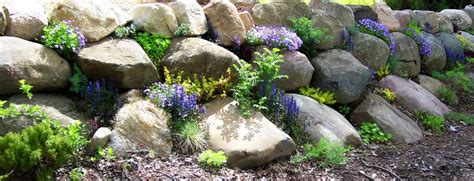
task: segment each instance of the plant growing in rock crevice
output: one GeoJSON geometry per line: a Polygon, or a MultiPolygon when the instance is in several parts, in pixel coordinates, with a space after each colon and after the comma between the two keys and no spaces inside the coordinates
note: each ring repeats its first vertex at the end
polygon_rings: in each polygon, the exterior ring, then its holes
{"type": "Polygon", "coordinates": [[[53,22],[49,25],[43,28],[43,34],[41,37],[41,41],[48,47],[56,50],[59,54],[68,58],[74,53],[78,53],[81,48],[85,47],[86,39],[79,30],[78,28],[71,25],[72,21],[64,21],[60,22],[53,22]]]}
{"type": "Polygon", "coordinates": [[[171,42],[169,38],[156,34],[145,32],[140,32],[135,35],[134,38],[143,49],[154,64],[155,66],[159,68],[161,59],[165,54],[165,52],[168,48],[169,47],[171,42]]]}
{"type": "Polygon", "coordinates": [[[290,20],[292,24],[289,29],[297,34],[301,39],[303,43],[300,49],[299,50],[306,55],[311,58],[311,57],[315,57],[317,53],[316,48],[316,47],[324,38],[325,32],[322,30],[313,28],[313,23],[310,18],[302,17],[297,19],[294,18],[290,20]]]}
{"type": "Polygon", "coordinates": [[[430,42],[428,42],[428,41],[422,33],[422,29],[414,22],[416,21],[411,21],[403,31],[403,33],[414,40],[417,44],[419,48],[419,51],[422,56],[428,56],[430,55],[432,50],[432,46],[430,42]]]}
{"type": "Polygon", "coordinates": [[[330,91],[321,91],[320,88],[316,88],[307,86],[299,89],[299,92],[304,95],[312,98],[322,104],[329,105],[335,104],[336,102],[336,100],[334,98],[335,93],[334,93],[330,91]]]}
{"type": "Polygon", "coordinates": [[[119,96],[117,87],[116,89],[110,80],[102,79],[97,81],[89,81],[86,86],[84,92],[83,90],[82,95],[84,102],[84,108],[86,112],[96,117],[96,121],[98,121],[99,126],[109,126],[113,124],[110,121],[120,106],[119,96]]]}
{"type": "Polygon", "coordinates": [[[444,127],[445,119],[444,120],[443,116],[438,116],[432,115],[426,112],[416,112],[416,117],[420,120],[421,120],[423,124],[426,128],[434,133],[440,133],[443,131],[444,127]]]}
{"type": "Polygon", "coordinates": [[[271,27],[260,26],[255,27],[247,33],[247,42],[252,45],[256,46],[261,45],[266,45],[273,48],[278,48],[284,50],[288,50],[293,51],[299,49],[303,43],[301,39],[297,35],[297,34],[289,30],[285,27],[269,26],[271,27]]]}
{"type": "Polygon", "coordinates": [[[394,92],[389,88],[379,88],[381,89],[376,89],[376,92],[380,95],[386,100],[391,103],[395,102],[395,101],[397,97],[396,93],[394,92]]]}
{"type": "Polygon", "coordinates": [[[382,131],[376,123],[367,122],[363,122],[360,126],[359,130],[358,131],[364,143],[368,144],[371,143],[384,143],[390,141],[392,137],[391,134],[386,134],[382,132],[382,131]]]}

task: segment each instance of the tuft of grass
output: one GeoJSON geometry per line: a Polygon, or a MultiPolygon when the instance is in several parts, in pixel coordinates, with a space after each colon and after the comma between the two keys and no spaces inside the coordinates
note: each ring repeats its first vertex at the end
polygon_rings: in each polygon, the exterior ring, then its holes
{"type": "Polygon", "coordinates": [[[444,130],[444,126],[445,120],[443,117],[444,116],[435,116],[430,114],[426,112],[416,112],[416,117],[420,120],[421,120],[423,124],[426,128],[434,133],[440,133],[444,130]]]}
{"type": "Polygon", "coordinates": [[[291,162],[294,163],[299,163],[309,161],[309,160],[318,162],[319,167],[325,168],[329,166],[333,166],[345,164],[346,160],[348,159],[344,154],[349,151],[351,147],[344,147],[341,143],[333,142],[326,138],[322,138],[317,144],[305,144],[305,152],[303,155],[299,154],[293,156],[291,162]]]}
{"type": "Polygon", "coordinates": [[[206,134],[202,129],[198,123],[199,122],[193,121],[188,121],[181,124],[183,125],[177,126],[179,127],[179,131],[177,134],[177,139],[178,143],[180,146],[179,148],[182,153],[193,153],[197,151],[201,151],[207,148],[206,134]]]}
{"type": "Polygon", "coordinates": [[[457,112],[451,112],[445,117],[449,120],[457,121],[461,121],[465,123],[470,125],[474,125],[474,115],[470,114],[461,113],[457,112]]]}
{"type": "Polygon", "coordinates": [[[441,86],[437,91],[439,95],[441,100],[449,104],[450,105],[457,105],[458,103],[458,98],[456,94],[456,91],[450,88],[445,86],[441,86]]]}

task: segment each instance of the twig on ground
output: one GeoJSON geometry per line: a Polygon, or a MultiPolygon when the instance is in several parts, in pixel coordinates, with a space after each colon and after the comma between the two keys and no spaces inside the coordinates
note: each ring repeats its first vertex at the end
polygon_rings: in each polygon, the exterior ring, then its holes
{"type": "Polygon", "coordinates": [[[396,178],[398,180],[402,180],[398,175],[387,169],[383,167],[375,165],[371,165],[367,164],[364,160],[360,159],[361,162],[364,166],[369,167],[376,168],[386,172],[390,174],[396,178]]]}
{"type": "Polygon", "coordinates": [[[376,180],[370,176],[366,174],[365,173],[364,171],[360,170],[358,173],[364,176],[370,180],[376,180]]]}

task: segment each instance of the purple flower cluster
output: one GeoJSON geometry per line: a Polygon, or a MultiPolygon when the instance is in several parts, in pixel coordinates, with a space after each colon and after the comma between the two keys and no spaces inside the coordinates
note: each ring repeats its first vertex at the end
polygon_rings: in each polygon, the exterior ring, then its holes
{"type": "Polygon", "coordinates": [[[72,21],[68,20],[63,22],[55,23],[51,24],[53,25],[48,26],[43,29],[43,34],[41,38],[45,45],[51,48],[57,49],[59,53],[64,54],[68,54],[72,52],[77,54],[81,48],[85,47],[87,41],[83,34],[79,30],[76,26],[73,29],[72,21]]]}
{"type": "Polygon", "coordinates": [[[178,84],[168,85],[161,83],[155,83],[144,91],[148,98],[166,110],[171,114],[173,119],[180,120],[190,120],[194,119],[198,116],[201,111],[205,114],[205,106],[201,110],[197,102],[197,95],[194,93],[190,95],[186,94],[184,87],[178,84]]]}
{"type": "MultiPolygon", "coordinates": [[[[120,102],[118,98],[118,89],[115,88],[111,82],[104,79],[93,82],[91,81],[87,83],[85,89],[82,93],[82,97],[84,98],[85,104],[85,110],[89,113],[100,118],[105,119],[111,118],[120,105],[120,102]]],[[[106,125],[100,125],[103,126],[108,126],[106,125]]]]}
{"type": "Polygon", "coordinates": [[[261,86],[259,86],[260,92],[260,98],[265,97],[267,100],[265,106],[268,108],[267,113],[271,114],[272,118],[278,121],[293,121],[298,118],[299,110],[298,105],[297,107],[296,102],[293,97],[285,96],[285,92],[277,87],[273,82],[270,89],[266,86],[266,81],[261,86]]]}
{"type": "Polygon", "coordinates": [[[404,29],[404,34],[410,37],[415,40],[419,48],[420,54],[424,56],[428,56],[430,55],[432,50],[432,46],[431,44],[424,36],[417,33],[416,32],[413,28],[412,28],[409,27],[404,29]]]}
{"type": "Polygon", "coordinates": [[[377,37],[385,41],[390,48],[392,54],[394,54],[396,50],[396,44],[395,40],[387,28],[382,24],[376,22],[376,21],[369,19],[363,19],[359,21],[359,23],[358,27],[360,32],[366,33],[377,37]]]}
{"type": "Polygon", "coordinates": [[[296,33],[289,30],[285,27],[271,26],[267,27],[263,26],[257,26],[247,33],[247,40],[249,44],[254,45],[266,45],[273,48],[280,48],[280,49],[293,51],[299,49],[303,43],[301,39],[297,35],[296,33]]]}
{"type": "Polygon", "coordinates": [[[445,46],[444,47],[446,54],[447,58],[447,62],[446,66],[449,68],[454,68],[458,62],[464,64],[466,60],[466,57],[464,53],[451,50],[449,47],[445,46]]]}

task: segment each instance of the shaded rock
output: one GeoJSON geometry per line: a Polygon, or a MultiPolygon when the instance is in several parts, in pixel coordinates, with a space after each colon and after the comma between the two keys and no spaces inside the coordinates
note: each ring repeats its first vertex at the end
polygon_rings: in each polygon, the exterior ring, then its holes
{"type": "Polygon", "coordinates": [[[332,16],[321,10],[314,10],[314,14],[310,17],[313,23],[313,27],[316,28],[320,29],[325,31],[325,37],[322,41],[317,44],[317,48],[323,50],[327,50],[342,45],[342,43],[344,39],[343,34],[347,32],[346,31],[344,26],[336,17],[332,16]]]}
{"type": "Polygon", "coordinates": [[[351,51],[352,55],[357,58],[360,62],[369,68],[373,70],[377,70],[385,66],[387,62],[390,55],[390,49],[388,45],[382,40],[374,36],[367,34],[358,32],[352,36],[352,43],[353,47],[351,51]],[[378,51],[373,51],[375,49],[378,51]]]}
{"type": "Polygon", "coordinates": [[[330,15],[336,18],[342,23],[344,27],[351,27],[355,25],[355,21],[354,14],[351,8],[345,5],[334,2],[330,2],[322,1],[316,0],[318,1],[312,1],[309,5],[310,8],[315,9],[319,9],[324,11],[330,15]]]}
{"type": "Polygon", "coordinates": [[[399,22],[396,17],[394,12],[392,10],[386,3],[382,2],[377,2],[371,7],[378,16],[378,22],[383,24],[391,31],[401,31],[400,23],[399,22]]]}
{"type": "Polygon", "coordinates": [[[443,83],[441,81],[431,77],[425,75],[421,75],[421,74],[417,76],[417,81],[418,79],[419,85],[420,85],[432,94],[439,98],[439,94],[438,91],[443,85],[443,83]]]}
{"type": "Polygon", "coordinates": [[[446,53],[444,49],[443,45],[434,35],[424,32],[423,33],[423,37],[430,45],[431,43],[431,54],[427,55],[422,55],[422,61],[421,61],[423,69],[430,71],[436,70],[439,71],[443,70],[446,64],[446,53]]]}
{"type": "Polygon", "coordinates": [[[380,87],[389,88],[397,94],[396,102],[407,109],[413,113],[420,111],[426,111],[434,115],[444,115],[449,113],[450,111],[448,107],[432,94],[421,86],[410,80],[404,79],[393,75],[389,75],[381,80],[379,83],[380,87]]]}
{"type": "Polygon", "coordinates": [[[463,38],[468,41],[465,42],[469,45],[463,45],[464,51],[467,55],[472,55],[474,52],[474,36],[469,33],[462,31],[458,32],[459,35],[457,36],[461,35],[459,36],[465,37],[463,38]]]}
{"type": "Polygon", "coordinates": [[[181,0],[177,0],[179,1],[172,2],[168,4],[174,12],[176,18],[179,25],[183,24],[187,24],[190,30],[188,35],[191,36],[201,35],[207,32],[207,20],[205,15],[204,12],[199,4],[195,1],[181,0]]]}
{"type": "Polygon", "coordinates": [[[8,7],[9,17],[9,21],[6,27],[5,31],[5,35],[18,37],[27,40],[34,40],[35,38],[39,38],[43,31],[43,28],[48,25],[48,19],[46,14],[41,6],[35,3],[14,3],[13,5],[8,7]]]}
{"type": "Polygon", "coordinates": [[[99,42],[90,44],[88,47],[81,49],[78,55],[78,64],[89,79],[98,80],[103,78],[107,78],[113,81],[119,88],[140,88],[146,85],[150,84],[159,80],[158,71],[139,44],[130,39],[106,39],[99,42]]]}
{"type": "Polygon", "coordinates": [[[251,15],[249,14],[251,13],[249,13],[245,11],[246,12],[240,12],[239,15],[240,19],[241,19],[244,26],[246,32],[247,32],[252,29],[255,25],[251,15]]]}
{"type": "Polygon", "coordinates": [[[154,4],[140,4],[135,6],[127,12],[133,19],[133,23],[137,28],[138,30],[147,31],[145,32],[155,33],[160,35],[169,37],[173,37],[176,30],[178,26],[178,22],[172,8],[171,8],[164,4],[160,3],[156,3],[154,4]]]}
{"type": "Polygon", "coordinates": [[[110,129],[105,127],[101,127],[95,132],[88,145],[88,150],[92,152],[100,148],[104,148],[110,138],[112,133],[110,129]]]}
{"type": "Polygon", "coordinates": [[[415,10],[413,11],[415,14],[414,19],[415,21],[423,30],[432,34],[434,34],[440,31],[440,21],[441,21],[439,16],[436,12],[423,10],[415,10]]]}
{"type": "Polygon", "coordinates": [[[444,32],[439,32],[441,33],[436,34],[436,38],[441,42],[444,48],[446,55],[447,59],[446,66],[447,68],[451,68],[455,67],[456,63],[456,62],[463,63],[465,62],[464,49],[460,41],[452,34],[444,32]]]}
{"type": "Polygon", "coordinates": [[[281,88],[285,90],[291,91],[295,91],[304,86],[309,85],[314,71],[314,69],[307,57],[303,54],[299,52],[295,51],[285,51],[283,59],[284,59],[284,62],[280,63],[280,75],[287,75],[289,79],[280,79],[276,81],[276,85],[281,88]]]}
{"type": "Polygon", "coordinates": [[[311,11],[308,7],[304,2],[274,2],[272,3],[260,3],[255,5],[252,10],[252,16],[254,21],[257,26],[265,26],[274,25],[283,26],[287,26],[287,27],[291,25],[290,18],[311,17],[311,11]]]}
{"type": "Polygon", "coordinates": [[[455,27],[456,26],[462,30],[467,30],[467,29],[471,28],[472,22],[472,20],[470,16],[466,12],[462,10],[452,9],[445,9],[440,12],[440,14],[445,14],[455,27]]]}
{"type": "Polygon", "coordinates": [[[313,99],[302,95],[296,94],[286,94],[292,97],[296,100],[296,103],[299,108],[299,114],[297,119],[303,127],[304,132],[308,135],[309,140],[317,142],[322,138],[326,138],[330,140],[339,142],[343,143],[347,145],[352,145],[356,146],[362,144],[361,138],[355,128],[351,125],[347,119],[336,111],[329,107],[323,104],[321,104],[313,99]]]}
{"type": "Polygon", "coordinates": [[[126,156],[128,152],[135,152],[143,149],[148,150],[150,149],[155,151],[158,156],[167,156],[171,153],[173,145],[172,146],[171,134],[167,124],[171,118],[165,111],[145,99],[126,104],[121,108],[118,111],[115,118],[116,122],[113,128],[109,144],[108,144],[114,151],[117,156],[126,156]]]}
{"type": "Polygon", "coordinates": [[[212,1],[204,7],[204,11],[212,28],[212,30],[217,36],[219,43],[224,44],[222,45],[229,46],[234,45],[235,40],[238,40],[240,42],[245,42],[246,33],[244,25],[240,18],[237,8],[233,4],[228,1],[224,0],[215,0],[217,1],[212,1]]]}
{"type": "Polygon", "coordinates": [[[334,91],[337,102],[343,104],[352,102],[357,100],[362,94],[371,77],[369,69],[358,61],[357,59],[348,52],[341,50],[334,49],[320,54],[310,61],[315,69],[312,80],[311,85],[315,87],[319,87],[324,90],[334,91]]]}
{"type": "MultiPolygon", "coordinates": [[[[17,105],[23,104],[34,105],[38,105],[41,111],[44,111],[51,119],[59,121],[61,125],[66,126],[70,125],[79,120],[85,125],[88,125],[85,123],[91,119],[91,117],[87,116],[84,112],[78,111],[76,103],[72,100],[63,95],[45,94],[35,94],[33,98],[29,99],[24,95],[17,95],[11,96],[8,100],[8,102],[13,103],[17,105]]],[[[9,131],[19,132],[28,126],[34,125],[34,120],[24,117],[23,118],[5,119],[0,121],[0,135],[4,135],[9,131]]],[[[88,128],[86,126],[86,133],[88,128]]]]}
{"type": "Polygon", "coordinates": [[[72,25],[78,27],[80,31],[86,38],[88,42],[95,42],[114,32],[117,27],[125,24],[131,20],[131,17],[121,10],[112,4],[107,0],[100,1],[92,0],[83,0],[79,1],[75,0],[63,0],[56,3],[49,16],[49,21],[59,21],[70,20],[72,21],[72,25]]]}
{"type": "Polygon", "coordinates": [[[220,109],[220,110],[206,118],[203,122],[207,125],[209,133],[209,148],[216,151],[221,150],[225,152],[228,158],[227,163],[230,167],[246,168],[260,166],[278,158],[291,156],[296,150],[295,144],[289,136],[278,128],[266,118],[261,113],[257,112],[247,119],[242,116],[237,106],[237,102],[233,101],[220,109]]]}
{"type": "MultiPolygon", "coordinates": [[[[466,6],[463,10],[464,11],[468,14],[472,21],[473,20],[474,20],[474,6],[471,5],[473,4],[470,4],[466,6]]],[[[474,29],[474,22],[471,24],[471,29],[474,29]]]]}
{"type": "Polygon", "coordinates": [[[452,22],[450,21],[448,16],[444,14],[438,13],[436,14],[439,16],[440,20],[439,28],[439,32],[443,32],[452,33],[454,32],[454,28],[452,22]]]}
{"type": "Polygon", "coordinates": [[[415,41],[402,33],[394,32],[392,35],[396,42],[396,49],[394,55],[390,55],[395,57],[396,62],[394,68],[397,73],[404,76],[414,77],[420,73],[421,69],[421,58],[419,53],[419,49],[415,41]]]}
{"type": "MultiPolygon", "coordinates": [[[[232,67],[235,64],[240,65],[239,59],[236,55],[222,47],[215,44],[199,38],[174,38],[162,61],[162,65],[168,68],[171,73],[177,73],[184,70],[183,75],[184,77],[196,74],[217,79],[226,74],[227,69],[232,67]]],[[[235,71],[232,72],[236,75],[235,71]]]]}
{"type": "Polygon", "coordinates": [[[351,122],[357,124],[361,124],[364,122],[375,122],[381,129],[384,133],[388,133],[392,135],[392,141],[395,143],[404,144],[415,143],[419,141],[423,138],[423,133],[419,126],[411,119],[389,103],[383,98],[378,95],[371,93],[366,98],[352,113],[350,118],[351,122]]]}
{"type": "Polygon", "coordinates": [[[405,10],[401,11],[396,10],[394,11],[396,19],[399,21],[401,30],[405,29],[408,25],[413,18],[414,20],[415,13],[413,11],[409,10],[405,10]]]}
{"type": "Polygon", "coordinates": [[[14,37],[0,36],[0,79],[1,85],[0,94],[5,94],[20,93],[18,80],[25,79],[27,83],[33,86],[33,91],[54,90],[65,88],[68,83],[68,79],[71,75],[71,69],[67,61],[60,57],[54,50],[50,49],[45,46],[14,37]]]}
{"type": "Polygon", "coordinates": [[[8,10],[5,6],[1,6],[0,13],[0,35],[4,35],[7,25],[7,19],[11,18],[9,16],[9,12],[8,10]]]}
{"type": "Polygon", "coordinates": [[[369,6],[355,5],[348,5],[352,10],[354,15],[355,21],[358,22],[363,19],[370,19],[376,21],[377,21],[378,17],[378,16],[369,6]]]}

